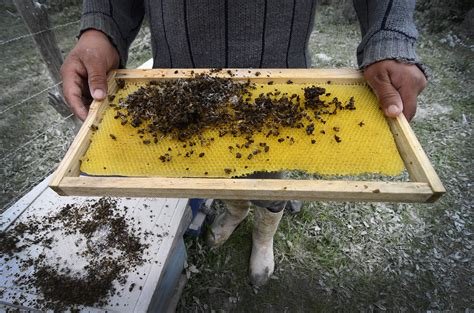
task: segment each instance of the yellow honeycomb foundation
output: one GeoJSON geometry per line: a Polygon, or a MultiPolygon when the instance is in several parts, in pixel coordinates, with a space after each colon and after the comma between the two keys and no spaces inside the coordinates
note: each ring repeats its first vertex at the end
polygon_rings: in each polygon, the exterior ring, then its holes
{"type": "MultiPolygon", "coordinates": [[[[170,138],[160,138],[158,145],[153,143],[153,137],[146,135],[143,139],[130,124],[122,126],[119,119],[114,118],[116,113],[114,108],[107,109],[98,129],[94,132],[90,146],[81,163],[81,172],[91,175],[104,176],[150,176],[173,177],[234,177],[252,173],[256,171],[268,171],[297,170],[324,175],[354,175],[366,173],[376,173],[388,175],[399,175],[404,168],[403,164],[395,143],[376,98],[366,84],[340,85],[334,84],[316,84],[325,88],[330,95],[321,99],[330,100],[336,96],[344,105],[352,95],[355,100],[356,111],[343,110],[332,116],[322,116],[328,123],[315,122],[314,135],[307,135],[304,128],[298,129],[283,129],[278,137],[265,137],[266,132],[258,133],[253,136],[255,143],[248,148],[237,149],[234,145],[246,143],[246,139],[229,135],[219,137],[217,130],[205,131],[204,138],[215,138],[209,146],[201,146],[198,142],[197,146],[183,148],[184,143],[170,138]],[[167,153],[171,156],[171,162],[162,162],[159,157],[167,153]],[[249,160],[246,156],[256,149],[261,149],[262,153],[255,155],[249,160]],[[264,141],[270,148],[266,154],[258,144],[264,141]],[[334,135],[340,136],[341,142],[336,142],[334,135]],[[147,146],[142,142],[147,139],[152,141],[147,146]],[[235,155],[239,151],[243,158],[237,159],[235,155]],[[192,150],[195,152],[189,157],[184,156],[192,150]],[[278,142],[278,138],[285,138],[283,142],[278,142]],[[234,146],[233,151],[229,150],[228,146],[234,146]],[[295,138],[293,142],[286,136],[295,138]],[[199,157],[199,153],[204,153],[204,157],[199,157]],[[338,133],[332,128],[339,128],[338,133]]],[[[277,90],[291,94],[296,93],[303,99],[303,89],[312,84],[258,84],[254,94],[277,90]]],[[[118,91],[114,103],[139,88],[145,83],[128,83],[125,88],[118,91]]]]}

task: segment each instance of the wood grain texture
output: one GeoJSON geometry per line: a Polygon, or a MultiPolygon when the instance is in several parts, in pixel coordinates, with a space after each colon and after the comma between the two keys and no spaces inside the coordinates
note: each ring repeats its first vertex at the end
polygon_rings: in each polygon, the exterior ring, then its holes
{"type": "Polygon", "coordinates": [[[178,197],[182,196],[202,198],[279,200],[295,199],[306,200],[344,201],[423,202],[432,197],[432,191],[427,183],[402,182],[371,182],[349,181],[299,180],[247,179],[211,179],[201,178],[119,177],[65,177],[61,183],[60,189],[65,194],[71,195],[104,196],[121,196],[126,197],[130,196],[149,197],[178,197]]]}
{"type": "MultiPolygon", "coordinates": [[[[77,177],[80,173],[80,159],[86,152],[89,146],[92,134],[91,125],[99,126],[103,114],[108,106],[108,101],[107,97],[102,101],[93,101],[90,106],[89,113],[71,146],[55,172],[49,185],[54,190],[61,195],[63,195],[58,187],[63,178],[69,176],[77,177]]],[[[108,76],[108,94],[114,95],[118,87],[114,78],[116,72],[111,72],[108,76]]]]}
{"type": "MultiPolygon", "coordinates": [[[[227,78],[231,78],[237,80],[244,80],[249,79],[257,83],[272,81],[276,83],[285,83],[289,80],[295,83],[323,83],[330,82],[342,84],[346,84],[365,83],[365,79],[360,71],[348,68],[346,69],[223,69],[218,72],[211,73],[213,76],[227,78]]],[[[210,69],[139,69],[135,70],[116,70],[116,79],[137,80],[157,80],[166,79],[189,78],[193,74],[210,73],[210,69]]]]}
{"type": "Polygon", "coordinates": [[[411,179],[416,182],[427,182],[433,191],[433,195],[429,200],[429,202],[434,202],[446,192],[446,191],[442,183],[427,156],[420,144],[408,122],[403,114],[402,114],[396,118],[387,118],[388,123],[394,136],[399,152],[409,173],[411,179]]]}

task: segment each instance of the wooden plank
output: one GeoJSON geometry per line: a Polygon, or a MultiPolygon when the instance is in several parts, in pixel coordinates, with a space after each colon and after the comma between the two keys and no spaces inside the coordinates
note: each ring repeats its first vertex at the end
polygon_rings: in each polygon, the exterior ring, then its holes
{"type": "Polygon", "coordinates": [[[308,200],[343,201],[412,202],[424,202],[432,196],[432,191],[428,183],[400,182],[369,182],[347,181],[297,180],[249,179],[221,179],[187,178],[132,177],[65,177],[59,187],[63,194],[94,195],[105,195],[151,197],[177,197],[182,196],[202,198],[282,200],[293,199],[308,200]]]}
{"type": "MultiPolygon", "coordinates": [[[[60,189],[57,188],[63,177],[70,176],[78,176],[80,173],[80,159],[86,152],[89,146],[92,133],[91,126],[93,125],[98,126],[109,103],[107,97],[102,101],[93,101],[90,106],[89,113],[81,128],[75,138],[64,158],[55,172],[49,186],[54,190],[60,194],[60,189]]],[[[114,78],[115,72],[111,72],[108,77],[108,94],[114,95],[118,87],[114,78]]]]}
{"type": "Polygon", "coordinates": [[[433,202],[443,195],[446,191],[442,183],[430,162],[426,154],[420,144],[408,122],[403,114],[402,114],[396,118],[387,118],[388,123],[394,136],[399,152],[409,173],[411,179],[415,182],[423,182],[428,183],[434,193],[427,202],[433,202]]]}
{"type": "Polygon", "coordinates": [[[48,184],[52,176],[51,174],[41,182],[25,195],[11,206],[4,212],[0,216],[0,232],[4,231],[25,211],[29,206],[32,203],[48,188],[48,184]]]}
{"type": "MultiPolygon", "coordinates": [[[[325,83],[329,82],[338,83],[364,83],[365,79],[360,71],[353,69],[345,68],[343,69],[222,69],[221,71],[212,73],[213,76],[228,78],[239,80],[250,79],[255,82],[266,82],[271,80],[277,83],[282,82],[286,83],[289,79],[295,83],[325,83]],[[226,71],[231,71],[231,75],[226,71]]],[[[116,70],[116,79],[133,80],[155,80],[166,79],[189,78],[193,74],[210,73],[210,69],[144,69],[128,70],[116,70]]]]}

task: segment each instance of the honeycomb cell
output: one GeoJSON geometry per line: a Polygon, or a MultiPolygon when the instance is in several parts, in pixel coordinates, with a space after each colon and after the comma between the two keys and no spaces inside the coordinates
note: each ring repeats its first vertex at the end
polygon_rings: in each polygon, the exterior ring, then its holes
{"type": "MultiPolygon", "coordinates": [[[[367,84],[357,84],[347,85],[331,83],[317,85],[325,88],[329,95],[320,98],[329,101],[335,96],[344,104],[354,97],[356,109],[339,111],[334,115],[325,116],[326,123],[315,122],[313,135],[307,135],[305,128],[295,129],[283,128],[278,136],[265,137],[266,131],[253,135],[255,142],[248,147],[236,148],[237,144],[242,146],[246,141],[243,137],[234,137],[229,134],[219,138],[218,130],[208,130],[203,133],[205,138],[214,137],[214,141],[208,146],[198,145],[182,147],[185,143],[166,137],[159,137],[156,145],[151,135],[137,133],[137,129],[128,124],[121,126],[121,120],[114,118],[116,112],[113,106],[107,109],[98,129],[94,132],[90,146],[82,160],[81,171],[86,174],[101,176],[150,176],[173,177],[234,177],[261,171],[301,170],[310,173],[325,175],[354,175],[366,173],[378,173],[386,175],[399,175],[404,168],[403,162],[398,152],[393,137],[376,99],[367,84]],[[265,143],[269,147],[267,153],[260,143],[265,143]],[[236,157],[237,152],[241,154],[241,158],[236,157]],[[256,155],[254,150],[260,150],[256,155]],[[111,139],[112,134],[116,139],[111,139]]],[[[278,90],[282,93],[297,94],[304,98],[303,89],[313,84],[286,84],[258,85],[256,93],[278,90]]],[[[143,83],[126,83],[125,88],[118,91],[114,100],[115,105],[122,98],[138,89],[143,83]]]]}

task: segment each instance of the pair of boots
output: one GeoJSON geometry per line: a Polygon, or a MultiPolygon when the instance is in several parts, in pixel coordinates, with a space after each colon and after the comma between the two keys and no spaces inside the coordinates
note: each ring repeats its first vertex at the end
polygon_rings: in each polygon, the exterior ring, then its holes
{"type": "MultiPolygon", "coordinates": [[[[283,210],[277,213],[274,213],[265,208],[256,207],[254,214],[255,217],[252,238],[252,249],[250,261],[250,281],[255,286],[261,286],[265,284],[273,273],[274,269],[273,238],[283,214],[283,210]]],[[[225,200],[227,209],[217,217],[211,227],[211,231],[207,239],[208,245],[214,248],[220,247],[230,236],[235,229],[245,218],[248,214],[249,210],[250,202],[243,200],[225,200]]]]}

